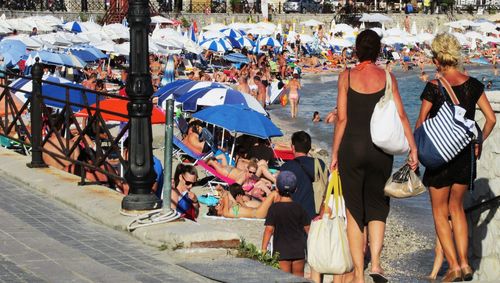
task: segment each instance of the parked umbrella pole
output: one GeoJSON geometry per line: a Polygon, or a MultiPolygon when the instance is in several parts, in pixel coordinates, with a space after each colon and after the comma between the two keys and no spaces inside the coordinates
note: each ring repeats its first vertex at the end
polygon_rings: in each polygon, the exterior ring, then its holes
{"type": "Polygon", "coordinates": [[[166,110],[165,137],[164,165],[164,173],[163,194],[162,192],[163,200],[163,212],[166,214],[172,213],[171,204],[171,193],[172,185],[171,181],[172,177],[172,159],[173,129],[174,99],[167,99],[166,104],[166,110]]]}
{"type": "Polygon", "coordinates": [[[231,151],[230,161],[233,160],[233,156],[236,142],[237,134],[237,132],[235,132],[235,135],[231,151]]]}

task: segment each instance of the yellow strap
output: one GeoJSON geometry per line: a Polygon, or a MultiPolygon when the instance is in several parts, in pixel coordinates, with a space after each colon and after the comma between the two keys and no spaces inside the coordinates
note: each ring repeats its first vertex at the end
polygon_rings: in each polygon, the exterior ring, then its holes
{"type": "MultiPolygon", "coordinates": [[[[329,180],[327,191],[325,195],[324,205],[325,209],[327,208],[329,204],[329,200],[332,195],[332,191],[334,199],[336,215],[338,215],[340,201],[343,193],[342,192],[342,188],[339,173],[338,175],[338,170],[334,170],[331,174],[329,180]]],[[[330,212],[330,217],[332,214],[332,212],[330,212]]]]}

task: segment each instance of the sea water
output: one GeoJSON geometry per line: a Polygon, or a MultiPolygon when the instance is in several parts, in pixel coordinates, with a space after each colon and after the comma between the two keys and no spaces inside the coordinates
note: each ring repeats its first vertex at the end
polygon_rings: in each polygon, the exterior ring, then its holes
{"type": "MultiPolygon", "coordinates": [[[[281,119],[287,126],[310,133],[314,144],[328,151],[330,156],[333,137],[333,125],[322,122],[312,123],[313,112],[318,111],[322,119],[335,107],[337,96],[337,86],[338,74],[325,74],[323,75],[306,75],[301,81],[302,85],[298,115],[297,119],[290,119],[290,106],[283,107],[276,105],[271,106],[271,113],[281,119]]],[[[400,217],[404,217],[406,223],[411,227],[418,227],[418,231],[429,238],[434,239],[434,227],[428,192],[416,197],[405,199],[391,199],[391,213],[396,212],[400,217]]],[[[396,67],[394,73],[398,82],[399,90],[412,130],[418,117],[421,103],[420,96],[426,84],[419,79],[419,70],[411,70],[407,72],[403,72],[396,67]]],[[[500,90],[500,77],[494,75],[491,67],[467,67],[468,74],[480,80],[484,80],[485,85],[490,79],[493,83],[492,90],[500,90]]],[[[425,270],[430,271],[432,264],[432,251],[426,251],[414,258],[419,264],[426,265],[425,270]]],[[[393,170],[400,168],[405,161],[406,156],[395,156],[393,170]]],[[[435,77],[435,71],[427,67],[426,72],[431,80],[435,77]]],[[[424,172],[423,167],[420,172],[424,172]]]]}

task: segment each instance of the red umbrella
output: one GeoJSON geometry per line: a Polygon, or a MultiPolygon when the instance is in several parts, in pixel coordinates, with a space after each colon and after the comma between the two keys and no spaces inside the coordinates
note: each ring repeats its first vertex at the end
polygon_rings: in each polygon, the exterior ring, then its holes
{"type": "MultiPolygon", "coordinates": [[[[111,121],[128,122],[128,112],[127,105],[129,101],[121,99],[113,98],[109,98],[111,99],[106,99],[99,102],[99,108],[101,111],[101,115],[103,119],[107,121],[111,121]]],[[[161,108],[157,106],[153,106],[151,121],[152,124],[165,124],[165,112],[161,108]]],[[[74,115],[82,117],[88,116],[88,110],[85,108],[74,115]]],[[[94,109],[90,110],[92,115],[96,114],[95,113],[95,108],[97,108],[96,104],[90,106],[94,109]]]]}

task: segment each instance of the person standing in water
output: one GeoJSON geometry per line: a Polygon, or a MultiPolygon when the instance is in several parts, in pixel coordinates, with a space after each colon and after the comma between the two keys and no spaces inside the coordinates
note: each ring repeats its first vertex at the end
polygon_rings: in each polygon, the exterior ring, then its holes
{"type": "Polygon", "coordinates": [[[289,89],[289,96],[288,98],[290,102],[291,108],[291,115],[292,119],[297,117],[298,109],[299,97],[300,99],[299,93],[299,89],[301,89],[301,85],[299,79],[299,75],[296,73],[294,73],[292,78],[289,82],[286,87],[287,88],[289,89]]]}

